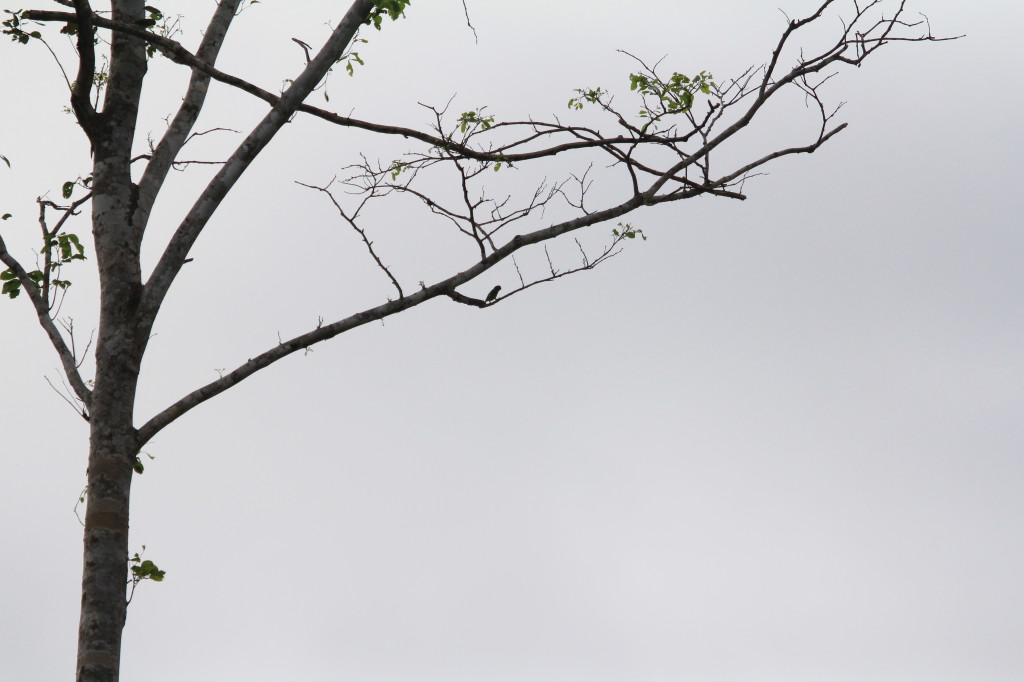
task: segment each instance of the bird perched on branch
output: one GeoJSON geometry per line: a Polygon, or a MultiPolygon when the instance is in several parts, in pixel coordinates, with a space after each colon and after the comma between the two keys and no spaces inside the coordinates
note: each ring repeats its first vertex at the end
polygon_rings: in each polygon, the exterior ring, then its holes
{"type": "Polygon", "coordinates": [[[496,285],[487,295],[484,301],[489,303],[495,301],[502,287],[500,285],[496,285]]]}

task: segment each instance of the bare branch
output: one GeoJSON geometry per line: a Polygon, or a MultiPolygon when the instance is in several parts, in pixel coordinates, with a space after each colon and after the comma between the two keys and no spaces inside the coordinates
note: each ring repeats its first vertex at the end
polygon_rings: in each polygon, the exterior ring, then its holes
{"type": "Polygon", "coordinates": [[[51,382],[49,378],[44,376],[44,379],[54,392],[63,399],[66,403],[70,405],[75,412],[77,414],[87,421],[89,421],[89,416],[88,412],[84,406],[77,404],[51,382]]]}
{"type": "Polygon", "coordinates": [[[78,353],[75,342],[74,326],[74,322],[72,318],[68,318],[67,322],[57,320],[58,324],[64,329],[67,334],[70,341],[70,349],[73,356],[80,359],[75,367],[80,367],[88,353],[93,341],[95,333],[95,328],[91,333],[84,349],[81,354],[78,353]]]}
{"type": "Polygon", "coordinates": [[[582,265],[564,270],[556,270],[545,247],[545,254],[548,258],[550,276],[534,280],[527,284],[521,282],[521,286],[498,299],[503,300],[537,285],[551,282],[561,278],[585,271],[591,270],[613,257],[621,253],[621,244],[627,237],[622,232],[613,239],[596,258],[590,258],[579,241],[575,240],[582,257],[582,265]]]}
{"type": "Polygon", "coordinates": [[[463,7],[467,25],[473,33],[476,44],[479,42],[478,36],[475,28],[472,24],[469,15],[468,7],[466,4],[466,0],[463,0],[463,7]]]}
{"type": "Polygon", "coordinates": [[[311,48],[310,45],[294,37],[290,39],[301,47],[304,53],[306,60],[307,65],[311,60],[310,52],[311,48]]]}
{"type": "Polygon", "coordinates": [[[388,277],[397,290],[400,299],[405,295],[399,283],[387,266],[385,266],[373,248],[373,244],[369,239],[365,231],[356,222],[359,213],[371,195],[365,199],[351,216],[347,214],[330,191],[325,187],[316,186],[296,181],[296,184],[325,193],[329,198],[343,219],[359,234],[367,248],[369,253],[377,265],[388,277]]]}

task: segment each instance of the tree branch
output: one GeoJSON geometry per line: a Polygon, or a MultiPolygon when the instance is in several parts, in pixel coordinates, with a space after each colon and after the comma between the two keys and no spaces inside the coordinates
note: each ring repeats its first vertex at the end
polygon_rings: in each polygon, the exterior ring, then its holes
{"type": "MultiPolygon", "coordinates": [[[[134,220],[136,225],[143,226],[147,224],[150,212],[167,174],[173,166],[179,152],[188,139],[205,101],[211,77],[207,72],[193,67],[191,79],[182,103],[167,130],[154,150],[139,183],[139,197],[134,220]]],[[[197,59],[211,66],[215,63],[238,6],[241,0],[221,0],[209,23],[197,53],[197,59]]]]}
{"type": "Polygon", "coordinates": [[[341,216],[360,236],[372,258],[380,269],[385,273],[397,290],[400,299],[405,295],[398,281],[390,270],[381,260],[373,248],[373,244],[369,239],[365,231],[356,222],[360,211],[372,194],[364,200],[351,216],[347,214],[330,191],[325,187],[316,186],[296,181],[296,184],[325,193],[333,204],[341,216]]]}
{"type": "Polygon", "coordinates": [[[75,11],[68,20],[77,24],[76,39],[79,61],[79,67],[71,94],[71,105],[81,126],[92,142],[94,137],[97,114],[90,100],[95,73],[95,59],[93,13],[88,0],[74,0],[75,11]]]}
{"type": "Polygon", "coordinates": [[[374,0],[355,0],[321,50],[294,81],[264,118],[250,133],[206,187],[171,239],[145,286],[139,309],[140,324],[149,331],[165,296],[197,238],[225,196],[256,157],[296,111],[305,97],[312,91],[344,52],[358,29],[369,16],[375,5],[374,0]]]}
{"type": "MultiPolygon", "coordinates": [[[[796,65],[779,80],[772,80],[772,74],[785,44],[796,31],[820,16],[835,0],[826,0],[814,14],[800,21],[792,21],[778,42],[769,66],[762,70],[763,75],[754,100],[737,120],[716,136],[710,139],[697,150],[673,166],[644,193],[653,198],[671,178],[678,175],[699,160],[705,158],[716,148],[748,125],[764,104],[783,88],[809,75],[819,73],[831,65],[839,63],[858,65],[872,52],[888,40],[893,40],[889,33],[897,26],[915,27],[924,22],[908,23],[899,20],[904,11],[905,1],[901,1],[892,18],[879,20],[864,32],[855,32],[855,27],[870,9],[880,4],[883,0],[873,0],[864,6],[859,6],[853,21],[846,26],[840,39],[829,49],[815,57],[799,59],[796,65]],[[857,52],[857,57],[847,57],[846,52],[852,48],[857,52]]],[[[953,39],[936,38],[928,30],[924,35],[898,38],[902,40],[915,42],[953,39]]],[[[742,88],[735,102],[751,94],[742,88]]],[[[828,134],[829,138],[845,126],[841,126],[828,134]]]]}
{"type": "MultiPolygon", "coordinates": [[[[445,137],[430,134],[411,128],[375,123],[340,115],[302,103],[295,110],[344,127],[351,127],[376,133],[415,139],[432,146],[446,149],[468,159],[493,162],[502,161],[510,163],[543,158],[572,150],[580,150],[619,145],[634,145],[638,140],[632,136],[599,137],[594,139],[582,139],[528,152],[510,152],[509,149],[523,145],[532,138],[517,140],[510,144],[487,150],[479,150],[445,137]]],[[[96,26],[142,38],[159,49],[168,59],[206,74],[211,78],[242,90],[275,107],[282,97],[235,76],[224,73],[190,52],[176,41],[147,31],[143,28],[93,15],[92,19],[96,26]]],[[[57,22],[74,21],[74,14],[45,10],[28,10],[23,14],[28,20],[57,22]]],[[[552,130],[547,134],[581,129],[532,121],[513,121],[501,123],[496,127],[549,125],[552,130]]],[[[688,142],[689,136],[659,137],[658,144],[688,142]]]]}
{"type": "Polygon", "coordinates": [[[402,312],[439,296],[449,296],[457,287],[470,281],[525,247],[554,238],[562,234],[616,218],[637,208],[643,203],[639,197],[635,197],[614,207],[515,237],[490,255],[465,270],[402,298],[373,307],[327,325],[318,325],[315,329],[278,344],[214,381],[185,396],[146,422],[139,430],[140,445],[145,443],[161,430],[188,411],[237,384],[256,372],[297,351],[334,337],[355,328],[402,312]]]}
{"type": "Polygon", "coordinates": [[[0,261],[9,267],[21,283],[23,289],[34,307],[39,322],[57,352],[66,376],[79,399],[89,408],[91,401],[91,391],[82,380],[75,357],[63,338],[50,315],[48,303],[43,297],[36,284],[23,267],[8,251],[4,240],[0,236],[0,261]]]}
{"type": "MultiPolygon", "coordinates": [[[[656,89],[640,89],[649,121],[639,128],[628,123],[596,90],[582,95],[615,116],[628,134],[610,138],[585,128],[534,122],[496,123],[477,112],[464,113],[455,129],[447,134],[441,124],[443,111],[434,110],[437,120],[436,134],[429,135],[409,129],[358,122],[300,104],[347,46],[352,34],[342,35],[341,30],[358,26],[374,3],[357,0],[330,40],[281,98],[235,78],[221,74],[171,41],[154,36],[144,36],[174,59],[271,102],[273,109],[240,146],[203,193],[176,232],[145,288],[140,311],[144,326],[150,326],[169,287],[193,243],[227,191],[289,116],[303,110],[335,123],[418,139],[431,145],[431,152],[386,167],[366,168],[371,196],[379,186],[420,195],[407,185],[380,183],[378,179],[410,168],[414,177],[417,171],[438,163],[454,163],[463,173],[463,197],[469,210],[469,231],[476,239],[489,238],[473,212],[481,203],[470,197],[465,182],[475,173],[458,165],[461,160],[472,159],[484,164],[525,160],[583,148],[604,149],[629,171],[633,190],[628,199],[610,207],[513,237],[468,268],[420,290],[283,341],[212,382],[188,394],[146,422],[139,432],[143,443],[186,412],[290,354],[373,321],[381,320],[442,295],[467,305],[480,306],[480,302],[455,290],[525,247],[622,216],[642,206],[660,204],[712,193],[742,199],[743,194],[729,190],[752,170],[784,155],[813,152],[844,128],[844,124],[827,131],[828,119],[814,85],[807,85],[806,78],[836,63],[857,63],[891,37],[896,26],[915,26],[901,22],[902,3],[893,17],[876,23],[866,31],[854,34],[854,27],[879,0],[857,7],[857,15],[837,43],[816,57],[801,58],[782,78],[774,75],[787,42],[798,30],[820,16],[835,0],[827,0],[812,16],[789,25],[756,83],[750,70],[723,90],[711,86],[718,101],[701,120],[656,89]],[[775,151],[718,178],[711,179],[709,157],[713,151],[745,129],[765,103],[786,86],[797,83],[822,110],[822,126],[814,143],[775,151]],[[477,149],[468,144],[476,134],[510,129],[527,126],[532,134],[503,145],[477,149]],[[654,150],[669,148],[679,160],[660,169],[634,158],[641,145],[654,145],[654,150]],[[510,152],[515,148],[555,133],[568,134],[577,139],[542,149],[510,152]],[[747,99],[745,110],[713,134],[726,109],[747,99]],[[679,136],[669,116],[681,113],[694,129],[679,136]],[[637,173],[655,176],[646,190],[638,186],[637,173]],[[697,136],[697,149],[686,150],[681,146],[697,136]]],[[[522,213],[500,218],[501,203],[496,203],[498,226],[544,205],[536,199],[522,213]]],[[[570,271],[589,269],[616,253],[614,245],[592,262],[584,255],[583,266],[570,271]]],[[[521,289],[568,274],[551,268],[551,277],[525,285],[521,289]]],[[[116,30],[139,33],[139,28],[112,26],[116,30]]],[[[903,40],[934,39],[928,34],[903,40]]],[[[657,86],[666,85],[651,72],[657,86]]]]}

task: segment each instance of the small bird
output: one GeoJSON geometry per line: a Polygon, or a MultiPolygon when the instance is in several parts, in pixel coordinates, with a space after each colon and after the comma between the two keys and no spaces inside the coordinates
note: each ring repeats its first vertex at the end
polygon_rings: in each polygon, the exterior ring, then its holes
{"type": "Polygon", "coordinates": [[[502,287],[500,285],[496,285],[487,295],[484,301],[489,303],[495,301],[502,287]]]}

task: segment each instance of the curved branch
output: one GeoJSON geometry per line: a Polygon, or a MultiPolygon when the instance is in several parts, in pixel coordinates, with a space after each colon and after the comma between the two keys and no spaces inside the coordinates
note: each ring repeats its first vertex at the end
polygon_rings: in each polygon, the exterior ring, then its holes
{"type": "Polygon", "coordinates": [[[35,309],[38,321],[49,338],[59,357],[65,373],[75,393],[85,406],[89,408],[91,401],[91,391],[82,380],[74,354],[68,346],[50,316],[48,304],[22,265],[8,251],[4,240],[0,236],[0,261],[9,267],[21,283],[23,289],[35,309]]]}
{"type": "Polygon", "coordinates": [[[76,37],[79,60],[79,66],[71,96],[72,108],[81,126],[91,141],[95,133],[95,125],[97,114],[90,100],[95,73],[95,52],[93,40],[94,32],[93,13],[88,0],[74,0],[75,11],[67,21],[77,23],[76,37]]]}

